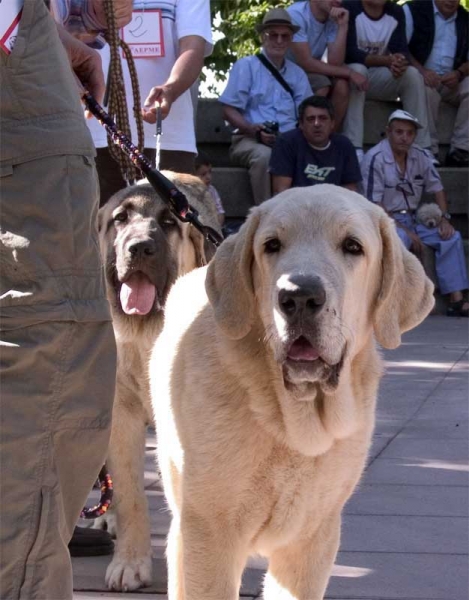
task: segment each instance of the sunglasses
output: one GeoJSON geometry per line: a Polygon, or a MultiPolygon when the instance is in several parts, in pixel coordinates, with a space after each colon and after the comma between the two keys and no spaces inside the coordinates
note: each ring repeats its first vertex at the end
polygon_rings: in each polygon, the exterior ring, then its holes
{"type": "Polygon", "coordinates": [[[292,34],[288,33],[277,33],[265,31],[264,34],[269,40],[277,40],[277,42],[280,38],[280,41],[285,42],[290,41],[292,38],[292,34]]]}

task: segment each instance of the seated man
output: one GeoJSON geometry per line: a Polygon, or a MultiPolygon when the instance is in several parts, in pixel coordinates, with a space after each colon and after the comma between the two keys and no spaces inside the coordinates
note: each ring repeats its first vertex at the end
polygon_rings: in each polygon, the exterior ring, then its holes
{"type": "Polygon", "coordinates": [[[440,177],[427,154],[421,149],[413,145],[417,131],[421,126],[415,117],[403,110],[397,110],[390,115],[386,132],[387,138],[368,151],[362,163],[362,170],[365,194],[368,199],[380,205],[396,223],[397,233],[407,248],[419,254],[422,250],[423,244],[435,250],[436,271],[440,292],[449,295],[450,303],[447,310],[449,316],[469,316],[469,303],[463,299],[463,290],[468,289],[468,279],[461,237],[459,233],[455,231],[450,222],[451,216],[447,210],[447,201],[440,177]],[[429,228],[415,222],[415,213],[424,190],[435,195],[435,200],[444,215],[438,228],[429,228]]]}
{"type": "Polygon", "coordinates": [[[438,147],[437,122],[439,105],[441,100],[458,107],[457,115],[449,153],[446,160],[446,166],[469,167],[469,64],[468,60],[469,42],[469,15],[467,10],[460,6],[460,0],[434,0],[434,2],[413,1],[404,5],[407,38],[411,55],[411,62],[423,76],[427,100],[428,122],[431,139],[431,147],[434,155],[438,157],[438,147]]]}
{"type": "Polygon", "coordinates": [[[224,105],[223,114],[225,119],[235,128],[230,153],[233,163],[248,167],[255,204],[259,204],[272,196],[268,166],[272,147],[275,141],[277,131],[284,132],[295,127],[297,119],[297,107],[303,99],[312,93],[305,73],[301,68],[285,58],[293,35],[299,28],[293,25],[289,13],[283,9],[271,9],[256,28],[261,35],[262,45],[262,55],[241,58],[233,65],[226,88],[220,98],[220,102],[224,105]],[[262,56],[265,63],[258,57],[262,56]],[[278,80],[280,75],[283,83],[278,80]]]}
{"type": "Polygon", "coordinates": [[[306,0],[300,2],[296,2],[287,9],[294,23],[301,28],[294,36],[289,54],[298,65],[306,72],[313,91],[315,95],[328,96],[331,100],[334,108],[335,118],[335,131],[340,130],[348,106],[349,88],[349,80],[359,89],[366,90],[369,82],[366,77],[344,65],[349,16],[348,11],[341,7],[342,0],[306,0]],[[327,63],[321,60],[327,49],[327,63]]]}
{"type": "Polygon", "coordinates": [[[272,153],[269,169],[272,175],[272,185],[274,195],[289,188],[314,185],[320,183],[328,183],[338,185],[356,191],[362,178],[356,154],[351,143],[345,136],[332,133],[334,126],[334,113],[332,104],[330,100],[321,96],[311,96],[303,101],[299,108],[299,127],[281,135],[277,140],[272,153]]]}
{"type": "Polygon", "coordinates": [[[367,92],[352,88],[347,113],[345,118],[343,132],[352,141],[360,160],[363,155],[364,113],[365,98],[376,100],[395,100],[399,97],[403,103],[404,109],[417,117],[422,126],[417,137],[417,143],[430,152],[431,143],[427,123],[427,114],[424,84],[422,77],[415,67],[409,66],[409,54],[405,34],[405,17],[402,7],[388,0],[350,0],[343,5],[350,10],[350,17],[347,41],[346,62],[351,69],[368,77],[369,85],[367,92]]]}

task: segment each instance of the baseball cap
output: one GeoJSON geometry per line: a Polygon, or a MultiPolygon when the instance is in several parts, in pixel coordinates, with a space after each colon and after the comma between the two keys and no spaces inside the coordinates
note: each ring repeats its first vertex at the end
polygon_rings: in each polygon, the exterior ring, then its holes
{"type": "Polygon", "coordinates": [[[285,9],[281,8],[274,8],[267,12],[264,17],[261,24],[257,24],[255,28],[258,33],[262,33],[268,26],[283,25],[289,27],[293,33],[299,32],[300,27],[293,24],[289,13],[285,9]]]}
{"type": "Polygon", "coordinates": [[[397,109],[391,114],[388,119],[388,126],[393,120],[397,120],[410,121],[415,125],[417,129],[423,128],[418,119],[408,112],[401,109],[397,109]]]}

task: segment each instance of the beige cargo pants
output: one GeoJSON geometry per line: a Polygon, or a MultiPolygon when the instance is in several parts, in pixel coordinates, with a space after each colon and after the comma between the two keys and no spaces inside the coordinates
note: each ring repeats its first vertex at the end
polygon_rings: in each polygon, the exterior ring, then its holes
{"type": "Polygon", "coordinates": [[[95,223],[98,194],[93,150],[77,95],[76,86],[54,24],[42,0],[25,0],[17,41],[11,56],[0,51],[0,89],[1,111],[0,186],[1,200],[0,225],[0,427],[0,599],[59,600],[72,598],[72,570],[67,545],[86,497],[107,454],[115,376],[115,346],[97,244],[95,223]]]}

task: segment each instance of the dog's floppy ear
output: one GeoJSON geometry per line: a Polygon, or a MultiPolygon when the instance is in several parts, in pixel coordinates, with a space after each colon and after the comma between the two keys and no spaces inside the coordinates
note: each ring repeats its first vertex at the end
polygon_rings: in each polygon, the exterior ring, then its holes
{"type": "Polygon", "coordinates": [[[218,249],[208,268],[205,286],[209,300],[213,308],[216,321],[218,325],[227,336],[233,339],[240,339],[247,335],[251,328],[254,316],[254,293],[251,269],[254,258],[253,249],[253,240],[260,221],[260,214],[258,209],[253,209],[248,219],[238,233],[227,238],[218,249]]]}
{"type": "Polygon", "coordinates": [[[394,349],[401,344],[401,334],[419,324],[429,313],[434,306],[433,284],[424,271],[423,267],[417,258],[404,247],[396,232],[394,224],[384,212],[379,223],[382,245],[381,286],[379,294],[373,320],[375,334],[378,341],[384,348],[394,349]]]}
{"type": "Polygon", "coordinates": [[[205,252],[205,240],[201,232],[200,232],[192,225],[190,225],[189,230],[189,239],[190,239],[194,249],[197,267],[201,267],[206,265],[208,261],[205,252]]]}

